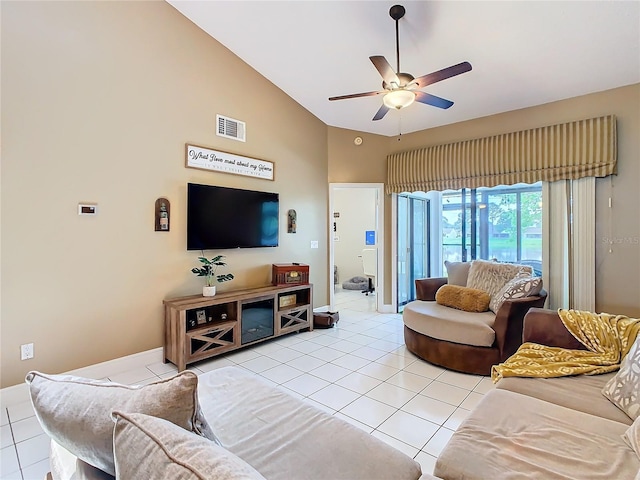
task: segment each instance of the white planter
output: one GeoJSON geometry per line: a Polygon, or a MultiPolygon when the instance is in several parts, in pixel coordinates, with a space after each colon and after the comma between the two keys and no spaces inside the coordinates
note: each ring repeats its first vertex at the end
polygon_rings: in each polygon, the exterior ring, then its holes
{"type": "Polygon", "coordinates": [[[203,289],[203,296],[207,297],[211,297],[215,296],[216,292],[216,286],[204,286],[203,289]]]}

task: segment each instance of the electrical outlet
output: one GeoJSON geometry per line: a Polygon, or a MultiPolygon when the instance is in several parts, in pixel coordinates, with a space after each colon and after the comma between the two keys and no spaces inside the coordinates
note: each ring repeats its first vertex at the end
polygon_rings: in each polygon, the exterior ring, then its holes
{"type": "Polygon", "coordinates": [[[29,344],[25,344],[21,345],[21,360],[26,360],[34,358],[34,344],[32,343],[27,343],[29,344]]]}

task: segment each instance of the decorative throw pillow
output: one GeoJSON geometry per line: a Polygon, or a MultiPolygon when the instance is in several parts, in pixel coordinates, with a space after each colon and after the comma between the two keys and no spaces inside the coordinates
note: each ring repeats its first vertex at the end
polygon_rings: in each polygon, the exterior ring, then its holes
{"type": "Polygon", "coordinates": [[[489,308],[490,296],[485,291],[454,285],[444,285],[437,290],[435,297],[437,303],[442,305],[470,312],[486,312],[489,308]]]}
{"type": "Polygon", "coordinates": [[[208,440],[182,428],[166,420],[139,413],[128,414],[115,411],[113,415],[115,426],[113,437],[116,477],[120,479],[153,480],[159,479],[204,480],[264,480],[263,476],[241,459],[222,447],[208,440]]]}
{"type": "Polygon", "coordinates": [[[640,334],[639,334],[621,364],[620,369],[616,375],[603,387],[602,394],[635,421],[640,416],[640,334]]]}
{"type": "Polygon", "coordinates": [[[467,281],[471,262],[453,262],[445,261],[444,263],[447,270],[448,284],[450,285],[467,286],[467,281]]]}
{"type": "Polygon", "coordinates": [[[113,424],[110,414],[114,409],[145,413],[166,419],[181,427],[213,440],[215,437],[200,410],[197,393],[198,378],[192,371],[184,371],[171,378],[140,387],[128,386],[67,375],[47,375],[33,370],[26,377],[36,415],[45,432],[55,441],[82,460],[110,474],[115,475],[113,456],[113,424]]]}
{"type": "Polygon", "coordinates": [[[513,279],[503,286],[491,300],[488,308],[496,314],[504,302],[504,301],[528,297],[538,295],[542,289],[543,283],[540,277],[520,277],[513,279]]]}
{"type": "Polygon", "coordinates": [[[640,416],[633,423],[626,431],[623,435],[623,438],[627,444],[631,447],[640,459],[640,416]]]}
{"type": "Polygon", "coordinates": [[[527,277],[531,277],[533,270],[530,266],[503,263],[481,260],[472,260],[467,281],[467,287],[478,289],[487,292],[492,298],[503,288],[506,283],[515,278],[527,277]]]}

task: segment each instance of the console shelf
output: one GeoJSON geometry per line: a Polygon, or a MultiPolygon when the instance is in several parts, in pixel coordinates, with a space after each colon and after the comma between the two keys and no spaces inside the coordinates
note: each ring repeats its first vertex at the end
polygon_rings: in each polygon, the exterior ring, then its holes
{"type": "Polygon", "coordinates": [[[213,297],[206,297],[196,295],[164,300],[165,316],[164,360],[175,364],[181,372],[189,364],[296,331],[313,329],[312,306],[312,284],[292,286],[268,286],[220,293],[213,297]]]}

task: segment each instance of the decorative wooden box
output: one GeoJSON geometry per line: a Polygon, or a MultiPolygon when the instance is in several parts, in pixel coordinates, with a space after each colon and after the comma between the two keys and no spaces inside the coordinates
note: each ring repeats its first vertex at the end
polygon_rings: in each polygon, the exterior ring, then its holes
{"type": "Polygon", "coordinates": [[[272,285],[292,285],[309,284],[309,266],[304,264],[289,263],[287,264],[272,264],[272,285]]]}

